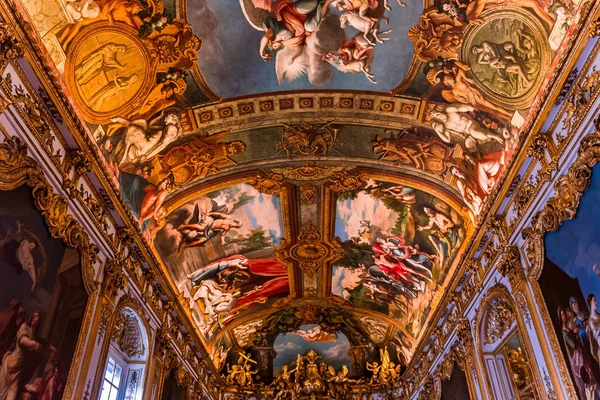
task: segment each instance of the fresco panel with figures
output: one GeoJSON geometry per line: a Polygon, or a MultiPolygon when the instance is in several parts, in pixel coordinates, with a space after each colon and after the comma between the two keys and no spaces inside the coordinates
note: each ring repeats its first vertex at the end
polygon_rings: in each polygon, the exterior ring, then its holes
{"type": "Polygon", "coordinates": [[[206,194],[178,207],[163,219],[163,228],[157,231],[154,243],[179,291],[186,298],[191,314],[207,341],[211,340],[220,329],[238,315],[258,306],[269,306],[276,300],[289,293],[288,269],[274,258],[274,250],[283,236],[283,227],[280,200],[279,196],[262,194],[248,184],[239,184],[206,194]]]}

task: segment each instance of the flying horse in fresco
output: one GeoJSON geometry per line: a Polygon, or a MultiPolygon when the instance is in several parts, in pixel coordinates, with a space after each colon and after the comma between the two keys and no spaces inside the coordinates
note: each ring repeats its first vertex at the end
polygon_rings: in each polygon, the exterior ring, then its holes
{"type": "MultiPolygon", "coordinates": [[[[374,48],[379,43],[383,43],[390,39],[382,35],[389,33],[391,29],[380,31],[380,21],[389,22],[388,18],[383,14],[390,9],[387,0],[274,0],[239,0],[242,10],[250,25],[256,29],[264,32],[259,45],[259,55],[265,61],[271,60],[275,52],[275,68],[278,82],[293,81],[304,75],[308,75],[311,82],[311,63],[325,62],[345,73],[364,73],[371,83],[376,83],[375,77],[370,72],[370,67],[374,57],[374,48]],[[310,35],[316,35],[332,4],[339,10],[345,12],[338,18],[339,28],[344,29],[349,25],[359,31],[352,39],[340,40],[339,48],[324,54],[313,54],[316,46],[306,46],[310,35]]],[[[405,6],[402,1],[398,0],[398,4],[405,6]]]]}

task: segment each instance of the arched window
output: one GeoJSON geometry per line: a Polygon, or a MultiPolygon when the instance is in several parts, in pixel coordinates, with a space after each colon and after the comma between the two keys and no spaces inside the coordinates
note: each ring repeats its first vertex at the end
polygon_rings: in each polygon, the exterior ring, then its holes
{"type": "Polygon", "coordinates": [[[498,288],[491,291],[483,302],[483,313],[480,317],[479,348],[489,388],[494,399],[502,400],[525,399],[539,399],[535,385],[535,379],[529,357],[517,319],[513,301],[503,289],[498,288]]]}
{"type": "Polygon", "coordinates": [[[119,312],[112,331],[111,340],[106,360],[99,400],[142,400],[144,375],[147,363],[147,354],[148,344],[147,335],[142,322],[136,312],[130,308],[126,307],[119,312]]]}

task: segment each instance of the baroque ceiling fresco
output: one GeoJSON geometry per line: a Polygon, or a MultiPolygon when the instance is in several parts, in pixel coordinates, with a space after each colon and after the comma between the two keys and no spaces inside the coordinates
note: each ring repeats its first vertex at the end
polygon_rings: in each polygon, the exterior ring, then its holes
{"type": "MultiPolygon", "coordinates": [[[[233,367],[259,362],[258,377],[266,382],[295,363],[296,355],[313,350],[336,370],[347,364],[352,376],[371,376],[375,359],[400,376],[429,330],[435,328],[439,304],[483,213],[518,146],[522,134],[578,18],[576,0],[341,0],[21,0],[20,6],[34,27],[98,151],[115,186],[178,297],[216,369],[226,375],[233,367]]],[[[241,384],[229,375],[227,384],[241,384]]]]}

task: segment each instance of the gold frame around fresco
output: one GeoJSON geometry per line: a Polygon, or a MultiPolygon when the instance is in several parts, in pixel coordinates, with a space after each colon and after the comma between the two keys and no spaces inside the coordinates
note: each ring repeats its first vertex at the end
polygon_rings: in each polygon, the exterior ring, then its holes
{"type": "MultiPolygon", "coordinates": [[[[479,31],[488,24],[495,20],[502,18],[511,18],[525,24],[533,32],[536,42],[540,44],[541,51],[539,71],[546,71],[550,66],[552,59],[552,53],[548,39],[548,32],[544,27],[542,23],[533,13],[526,10],[514,8],[500,8],[496,9],[485,10],[480,17],[486,21],[480,25],[469,25],[464,34],[463,39],[463,43],[460,50],[460,59],[464,64],[469,65],[468,58],[472,43],[479,31]]],[[[545,79],[545,74],[540,73],[533,84],[525,94],[515,98],[511,98],[497,93],[480,82],[480,81],[470,69],[466,74],[476,83],[482,94],[496,104],[512,110],[519,110],[528,108],[532,103],[542,84],[545,79]]]]}
{"type": "Polygon", "coordinates": [[[94,277],[94,269],[92,265],[98,253],[98,248],[90,242],[88,235],[78,221],[68,213],[68,200],[60,194],[55,193],[53,186],[49,183],[40,166],[34,159],[27,155],[27,150],[25,145],[19,138],[13,137],[0,144],[0,191],[12,191],[24,185],[30,186],[35,206],[43,216],[51,236],[62,239],[67,247],[78,249],[80,256],[83,282],[88,298],[73,357],[65,385],[64,396],[69,399],[74,392],[85,349],[94,343],[95,337],[87,338],[87,334],[90,330],[98,293],[98,283],[94,277]]]}
{"type": "MultiPolygon", "coordinates": [[[[442,285],[435,308],[434,306],[423,324],[419,334],[414,339],[418,346],[414,349],[416,354],[423,337],[427,337],[434,327],[431,322],[437,319],[437,315],[440,310],[438,306],[442,303],[443,297],[447,294],[446,291],[461,263],[462,257],[475,230],[474,226],[468,214],[468,209],[457,195],[448,189],[433,184],[421,178],[408,175],[391,173],[364,167],[357,167],[351,171],[362,179],[374,179],[392,183],[406,185],[430,194],[443,201],[451,207],[463,218],[465,230],[465,238],[451,265],[442,285]]],[[[321,209],[321,221],[324,240],[331,242],[335,241],[335,222],[336,214],[335,209],[338,196],[342,192],[336,192],[331,185],[325,185],[323,193],[323,205],[321,209]]],[[[325,298],[332,296],[331,291],[332,269],[334,263],[330,262],[320,270],[321,282],[328,284],[323,284],[320,289],[320,295],[325,298]]],[[[399,325],[397,321],[384,314],[361,307],[351,306],[362,313],[366,313],[387,322],[391,322],[394,327],[406,334],[404,327],[399,325]]],[[[411,364],[418,358],[414,357],[411,361],[411,364]]]]}
{"type": "Polygon", "coordinates": [[[110,119],[117,116],[126,116],[134,110],[141,100],[142,101],[156,83],[156,71],[158,63],[152,60],[148,47],[143,40],[139,38],[135,29],[121,22],[115,22],[111,25],[101,21],[88,26],[82,33],[77,35],[72,44],[69,45],[66,58],[64,78],[66,85],[77,108],[83,115],[85,120],[90,123],[97,124],[102,124],[110,122],[110,119]],[[98,112],[93,110],[82,97],[74,76],[74,72],[75,66],[73,62],[79,53],[86,50],[82,46],[88,39],[103,33],[111,33],[121,35],[136,45],[137,49],[142,56],[144,60],[146,67],[145,73],[140,87],[134,95],[122,105],[113,110],[106,112],[98,112]]]}
{"type": "MultiPolygon", "coordinates": [[[[235,185],[246,184],[255,187],[251,184],[256,178],[266,176],[262,172],[255,170],[241,173],[237,175],[224,177],[203,184],[193,185],[180,192],[175,198],[167,198],[163,205],[167,211],[167,216],[183,205],[208,193],[235,185]]],[[[274,193],[280,197],[283,233],[284,238],[288,238],[295,237],[297,224],[295,216],[294,204],[291,200],[294,196],[292,184],[287,183],[274,193]]],[[[299,294],[299,273],[297,269],[288,265],[289,289],[289,298],[296,298],[299,294]]],[[[195,325],[194,319],[188,307],[182,303],[183,299],[172,277],[164,263],[165,262],[161,262],[161,267],[171,286],[177,294],[178,301],[181,303],[189,320],[195,325]]],[[[232,323],[217,334],[212,337],[208,342],[203,335],[198,335],[206,349],[211,350],[216,340],[222,336],[224,332],[229,331],[234,327],[239,325],[239,323],[232,323]]],[[[152,241],[148,241],[157,259],[163,261],[154,245],[154,237],[152,241]]],[[[162,225],[157,230],[162,229],[162,225]]]]}
{"type": "Polygon", "coordinates": [[[544,268],[545,250],[545,233],[558,231],[563,222],[575,218],[583,194],[589,189],[591,182],[592,170],[600,159],[600,121],[596,120],[595,132],[584,137],[581,141],[577,157],[566,173],[557,179],[554,184],[555,196],[548,199],[544,207],[532,217],[531,225],[523,230],[522,235],[526,239],[525,246],[526,259],[528,262],[527,269],[527,277],[531,285],[533,299],[540,312],[541,317],[559,373],[561,379],[570,398],[577,398],[577,394],[555,331],[546,302],[538,282],[544,268]]]}

